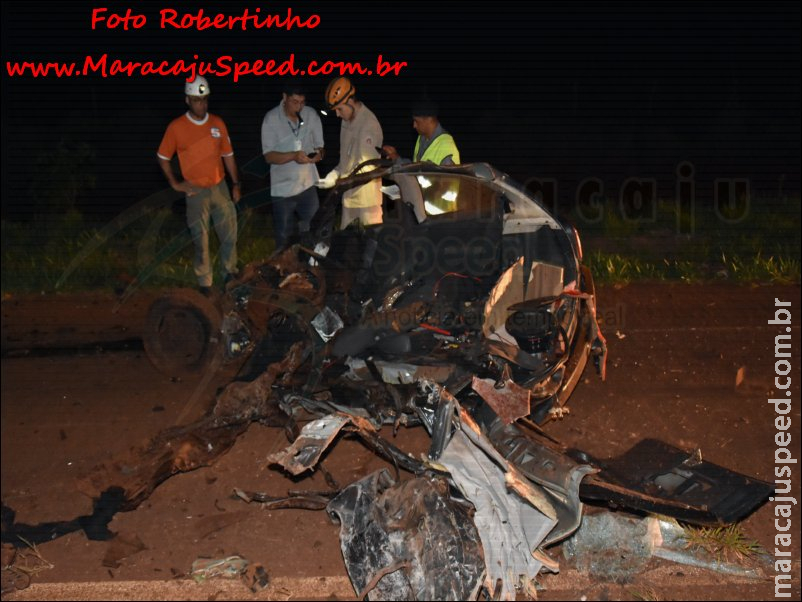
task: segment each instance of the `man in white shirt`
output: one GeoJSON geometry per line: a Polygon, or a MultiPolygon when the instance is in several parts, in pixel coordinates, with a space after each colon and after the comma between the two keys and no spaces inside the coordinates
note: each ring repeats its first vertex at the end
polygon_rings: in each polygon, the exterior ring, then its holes
{"type": "Polygon", "coordinates": [[[320,205],[315,185],[319,178],[316,164],[323,158],[324,144],[321,120],[314,109],[305,105],[305,91],[299,82],[292,81],[284,86],[281,103],[266,114],[261,127],[262,150],[266,161],[270,166],[272,206],[276,249],[286,246],[295,227],[293,220],[297,217],[298,232],[302,237],[309,232],[311,221],[320,205]]]}
{"type": "MultiPolygon", "coordinates": [[[[331,82],[326,91],[325,97],[328,108],[333,110],[342,120],[340,139],[340,160],[338,166],[321,181],[321,188],[332,187],[338,178],[349,175],[357,165],[367,160],[380,157],[377,147],[382,145],[383,133],[380,125],[374,113],[355,97],[355,88],[347,77],[338,77],[331,82]]],[[[382,203],[381,180],[377,178],[361,186],[348,190],[343,195],[341,229],[357,219],[364,225],[382,223],[382,203]]]]}

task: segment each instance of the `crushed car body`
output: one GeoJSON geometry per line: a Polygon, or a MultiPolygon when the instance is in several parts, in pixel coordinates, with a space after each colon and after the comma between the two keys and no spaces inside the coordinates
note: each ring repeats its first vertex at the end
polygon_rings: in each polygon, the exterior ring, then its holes
{"type": "Polygon", "coordinates": [[[155,302],[148,315],[143,344],[154,366],[172,376],[205,372],[227,364],[237,367],[239,376],[218,394],[213,406],[199,422],[166,431],[141,452],[139,462],[104,466],[84,480],[84,490],[95,498],[110,490],[126,492],[120,510],[132,509],[169,475],[212,463],[252,421],[286,428],[290,445],[268,458],[294,476],[316,469],[323,452],[342,435],[359,437],[370,449],[415,477],[406,482],[383,471],[338,490],[332,499],[306,495],[282,497],[238,491],[241,500],[267,503],[274,507],[325,508],[341,525],[341,548],[356,594],[374,599],[465,599],[484,591],[488,597],[514,599],[518,590],[534,594],[534,579],[540,571],[560,568],[544,548],[571,535],[581,525],[583,501],[666,514],[701,525],[737,521],[767,499],[771,485],[711,464],[666,444],[645,442],[632,454],[607,462],[559,445],[541,427],[566,411],[565,405],[589,362],[603,379],[607,346],[597,323],[595,290],[576,231],[560,222],[514,181],[485,164],[444,167],[419,163],[408,165],[367,165],[339,183],[317,213],[311,234],[260,262],[252,263],[213,300],[191,290],[171,291],[155,302]],[[342,192],[376,179],[382,180],[384,220],[376,226],[333,229],[342,192]],[[382,431],[422,425],[432,438],[428,454],[416,458],[393,444],[382,431]],[[639,466],[639,453],[649,455],[639,466]]]}
{"type": "MultiPolygon", "coordinates": [[[[256,377],[277,354],[265,348],[275,347],[277,337],[310,338],[322,366],[341,371],[340,383],[378,380],[392,386],[408,385],[426,378],[446,385],[453,394],[470,385],[474,377],[518,387],[515,397],[507,390],[497,395],[484,394],[508,423],[526,415],[541,424],[561,410],[590,357],[603,375],[606,346],[595,318],[595,296],[591,274],[581,263],[581,248],[576,231],[561,224],[506,176],[483,164],[444,168],[425,163],[405,166],[381,167],[346,178],[322,206],[306,244],[280,250],[270,260],[247,266],[239,280],[229,284],[221,300],[205,302],[189,291],[171,292],[153,305],[145,338],[146,349],[158,369],[172,373],[204,371],[218,344],[228,362],[251,354],[248,376],[256,377]],[[336,232],[332,227],[340,193],[378,177],[385,182],[384,223],[364,229],[354,226],[336,232]],[[187,306],[198,305],[194,316],[187,306]]],[[[376,408],[376,419],[389,410],[376,408]]],[[[306,391],[317,385],[310,381],[306,391]]]]}

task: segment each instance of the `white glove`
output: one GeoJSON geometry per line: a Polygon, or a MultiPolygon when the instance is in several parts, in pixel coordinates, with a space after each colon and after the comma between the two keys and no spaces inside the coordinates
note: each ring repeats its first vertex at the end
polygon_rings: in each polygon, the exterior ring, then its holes
{"type": "Polygon", "coordinates": [[[334,187],[338,178],[339,178],[339,174],[335,168],[329,172],[324,179],[319,179],[316,185],[319,188],[324,189],[328,189],[334,187]]]}

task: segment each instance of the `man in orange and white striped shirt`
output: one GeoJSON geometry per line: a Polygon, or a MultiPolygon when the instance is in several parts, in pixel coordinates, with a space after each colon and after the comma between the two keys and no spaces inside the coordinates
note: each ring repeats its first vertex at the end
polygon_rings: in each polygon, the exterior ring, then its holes
{"type": "Polygon", "coordinates": [[[160,165],[171,187],[186,194],[186,214],[195,249],[194,270],[202,293],[210,296],[213,276],[209,252],[209,224],[211,218],[220,241],[221,262],[225,272],[224,283],[237,274],[237,219],[235,205],[241,198],[241,188],[233,150],[226,126],[221,118],[208,112],[209,85],[205,78],[197,75],[194,80],[185,84],[186,102],[190,110],[169,124],[157,153],[160,165]],[[171,158],[177,153],[183,179],[177,178],[171,164],[171,158]],[[231,178],[231,195],[225,180],[225,170],[231,178]]]}

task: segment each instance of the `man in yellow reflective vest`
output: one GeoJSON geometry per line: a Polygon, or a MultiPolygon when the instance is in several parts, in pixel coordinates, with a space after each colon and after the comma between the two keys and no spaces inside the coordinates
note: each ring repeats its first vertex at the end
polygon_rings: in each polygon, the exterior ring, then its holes
{"type": "MultiPolygon", "coordinates": [[[[418,135],[413,154],[412,162],[428,161],[440,165],[454,165],[460,163],[460,155],[454,140],[452,136],[444,130],[438,119],[438,113],[436,105],[427,99],[415,104],[413,108],[413,126],[418,135]]],[[[389,158],[400,163],[409,163],[408,159],[401,158],[394,146],[384,145],[383,149],[389,158]]]]}

